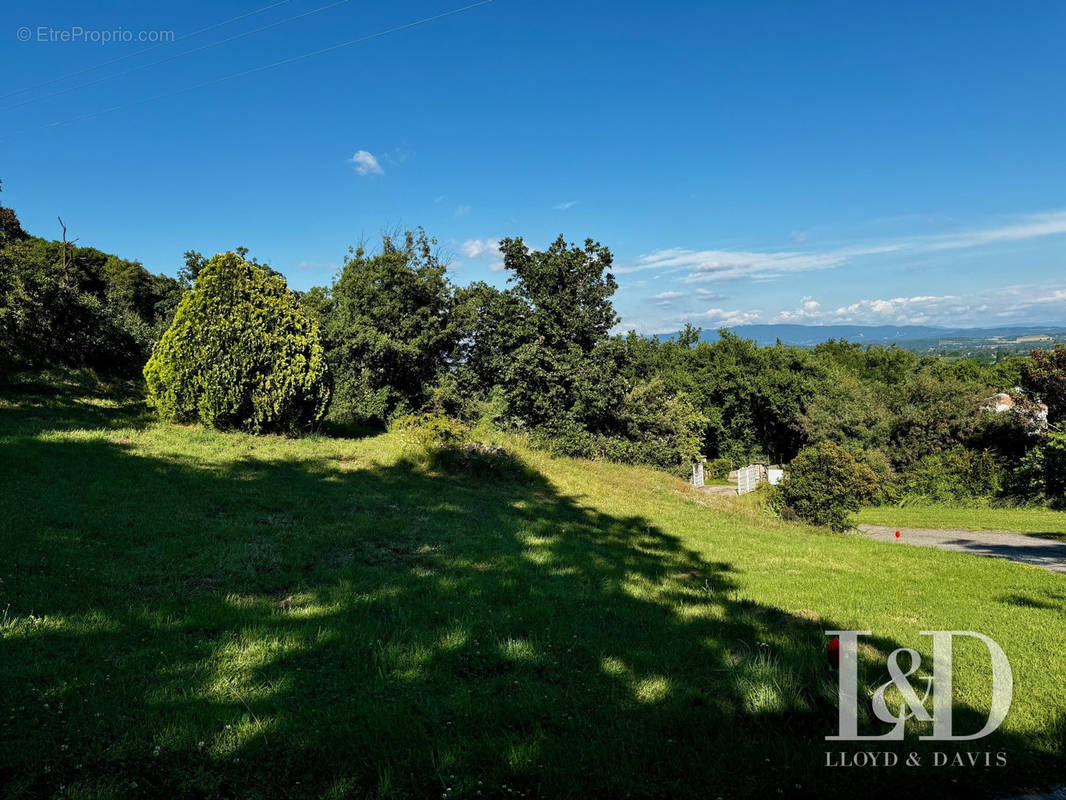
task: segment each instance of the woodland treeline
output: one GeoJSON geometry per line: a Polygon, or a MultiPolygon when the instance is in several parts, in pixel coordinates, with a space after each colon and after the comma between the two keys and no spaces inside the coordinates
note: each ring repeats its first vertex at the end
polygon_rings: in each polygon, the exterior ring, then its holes
{"type": "Polygon", "coordinates": [[[351,248],[331,285],[290,292],[282,275],[241,248],[212,260],[190,250],[176,277],[150,273],[139,263],[94,249],[28,235],[10,208],[0,207],[0,367],[6,373],[58,366],[91,368],[104,375],[148,378],[149,401],[171,418],[263,432],[380,425],[417,414],[526,433],[533,443],[559,454],[642,464],[683,472],[696,457],[707,457],[712,476],[755,460],[788,464],[806,447],[830,442],[876,476],[870,496],[880,500],[911,498],[963,501],[979,498],[1063,502],[1063,435],[1058,432],[1066,414],[1066,346],[990,364],[915,355],[902,349],[832,341],[807,349],[782,345],[760,347],[723,329],[715,342],[700,341],[700,330],[690,326],[669,339],[617,333],[611,250],[591,240],[575,246],[561,236],[544,250],[530,249],[520,237],[499,243],[508,282],[502,289],[482,282],[456,286],[434,241],[420,230],[385,236],[376,249],[351,248]],[[997,412],[989,398],[1007,392],[1014,406],[997,412]],[[225,369],[219,366],[219,351],[233,355],[225,369]]]}

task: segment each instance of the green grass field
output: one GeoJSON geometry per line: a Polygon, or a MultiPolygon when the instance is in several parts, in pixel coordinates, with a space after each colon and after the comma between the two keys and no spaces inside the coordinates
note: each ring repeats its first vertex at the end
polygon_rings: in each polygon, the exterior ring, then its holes
{"type": "Polygon", "coordinates": [[[902,507],[886,506],[861,509],[855,516],[856,523],[901,527],[1015,531],[1025,533],[1054,535],[1057,539],[1066,534],[1066,512],[1042,508],[973,508],[931,505],[916,505],[902,507]]]}
{"type": "MultiPolygon", "coordinates": [[[[69,375],[5,389],[0,404],[0,782],[5,797],[692,797],[996,796],[1020,788],[1045,788],[1066,777],[1066,585],[1063,576],[1006,562],[924,548],[905,548],[783,524],[695,493],[680,480],[639,468],[549,458],[509,443],[525,467],[502,477],[438,472],[402,449],[396,436],[262,438],[154,423],[133,388],[100,389],[83,376],[69,375]],[[863,685],[888,680],[884,654],[906,645],[931,658],[926,629],[972,629],[994,637],[1012,660],[1015,704],[999,732],[979,742],[920,744],[914,729],[904,744],[824,742],[836,729],[836,686],[825,656],[825,629],[871,630],[862,663],[863,685]],[[1004,751],[1004,768],[826,768],[829,750],[1004,751]]],[[[956,656],[956,727],[963,732],[979,729],[989,702],[988,663],[960,643],[956,656]]]]}

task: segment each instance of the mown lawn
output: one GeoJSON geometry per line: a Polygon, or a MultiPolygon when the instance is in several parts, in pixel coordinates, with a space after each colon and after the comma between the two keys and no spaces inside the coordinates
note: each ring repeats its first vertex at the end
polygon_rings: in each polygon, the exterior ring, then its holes
{"type": "MultiPolygon", "coordinates": [[[[5,389],[0,409],[0,784],[8,797],[811,797],[991,796],[1066,779],[1066,584],[1062,576],[997,560],[920,548],[904,548],[772,522],[755,510],[734,510],[664,474],[614,465],[550,459],[510,444],[525,466],[504,476],[435,472],[388,434],[358,438],[259,438],[158,424],[147,419],[134,388],[104,389],[71,375],[5,389]],[[1012,660],[1015,704],[999,733],[979,742],[921,745],[914,730],[903,745],[826,743],[836,727],[836,681],[825,660],[826,629],[873,630],[862,664],[864,685],[888,680],[883,655],[899,646],[915,647],[930,664],[929,629],[972,629],[994,637],[1012,660]],[[928,752],[1005,751],[1004,768],[826,768],[825,751],[868,749],[928,752]]],[[[956,729],[979,729],[989,700],[987,664],[961,642],[955,658],[956,729]]]]}
{"type": "Polygon", "coordinates": [[[886,506],[861,509],[855,516],[856,523],[862,523],[887,526],[944,529],[997,530],[1060,536],[1066,535],[1066,511],[1058,511],[1045,508],[972,508],[936,505],[918,505],[902,507],[886,506]]]}

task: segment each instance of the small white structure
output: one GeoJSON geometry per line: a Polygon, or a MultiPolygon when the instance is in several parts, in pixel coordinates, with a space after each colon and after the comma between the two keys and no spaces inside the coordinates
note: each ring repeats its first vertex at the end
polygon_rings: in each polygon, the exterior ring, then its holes
{"type": "Polygon", "coordinates": [[[1026,398],[1021,387],[1014,387],[1014,395],[1007,393],[1001,393],[985,399],[982,403],[982,410],[998,413],[1014,413],[1022,417],[1031,433],[1038,434],[1047,429],[1048,405],[1031,401],[1026,398]]]}
{"type": "Polygon", "coordinates": [[[737,471],[737,491],[738,495],[742,495],[751,492],[755,490],[759,482],[766,480],[766,469],[765,465],[759,464],[752,464],[737,471]]]}
{"type": "Polygon", "coordinates": [[[760,482],[768,482],[772,485],[777,485],[784,476],[784,469],[772,467],[759,463],[755,463],[741,469],[737,470],[737,494],[742,495],[754,491],[760,482]]]}
{"type": "Polygon", "coordinates": [[[703,487],[705,484],[705,476],[704,469],[705,461],[702,459],[693,465],[692,478],[692,485],[695,487],[703,487]]]}
{"type": "Polygon", "coordinates": [[[1000,413],[1015,409],[1016,404],[1013,398],[1008,393],[1000,393],[984,401],[986,402],[984,408],[1000,413]]]}

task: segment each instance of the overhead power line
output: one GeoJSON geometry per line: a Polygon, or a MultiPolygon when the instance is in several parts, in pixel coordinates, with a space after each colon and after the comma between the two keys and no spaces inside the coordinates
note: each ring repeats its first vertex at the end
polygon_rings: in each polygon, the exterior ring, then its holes
{"type": "Polygon", "coordinates": [[[62,121],[52,123],[23,131],[28,132],[72,124],[101,116],[116,111],[145,104],[221,83],[227,81],[305,60],[420,26],[438,20],[463,13],[494,2],[494,0],[482,0],[468,5],[334,45],[253,68],[234,73],[173,91],[110,107],[62,121]]]}
{"type": "Polygon", "coordinates": [[[291,2],[291,0],[279,0],[279,1],[255,10],[208,26],[177,37],[172,40],[159,43],[141,50],[123,55],[80,70],[65,74],[41,83],[22,88],[0,96],[0,101],[32,90],[45,87],[66,79],[88,73],[109,65],[185,40],[224,26],[259,14],[274,8],[291,2]]]}
{"type": "Polygon", "coordinates": [[[280,26],[350,2],[350,0],[336,0],[336,2],[292,16],[246,32],[240,33],[219,41],[205,44],[162,59],[137,66],[121,72],[112,74],[84,83],[58,90],[49,94],[29,99],[4,108],[5,111],[12,110],[37,102],[92,86],[148,68],[173,61],[188,55],[210,49],[272,29],[280,26]]]}

